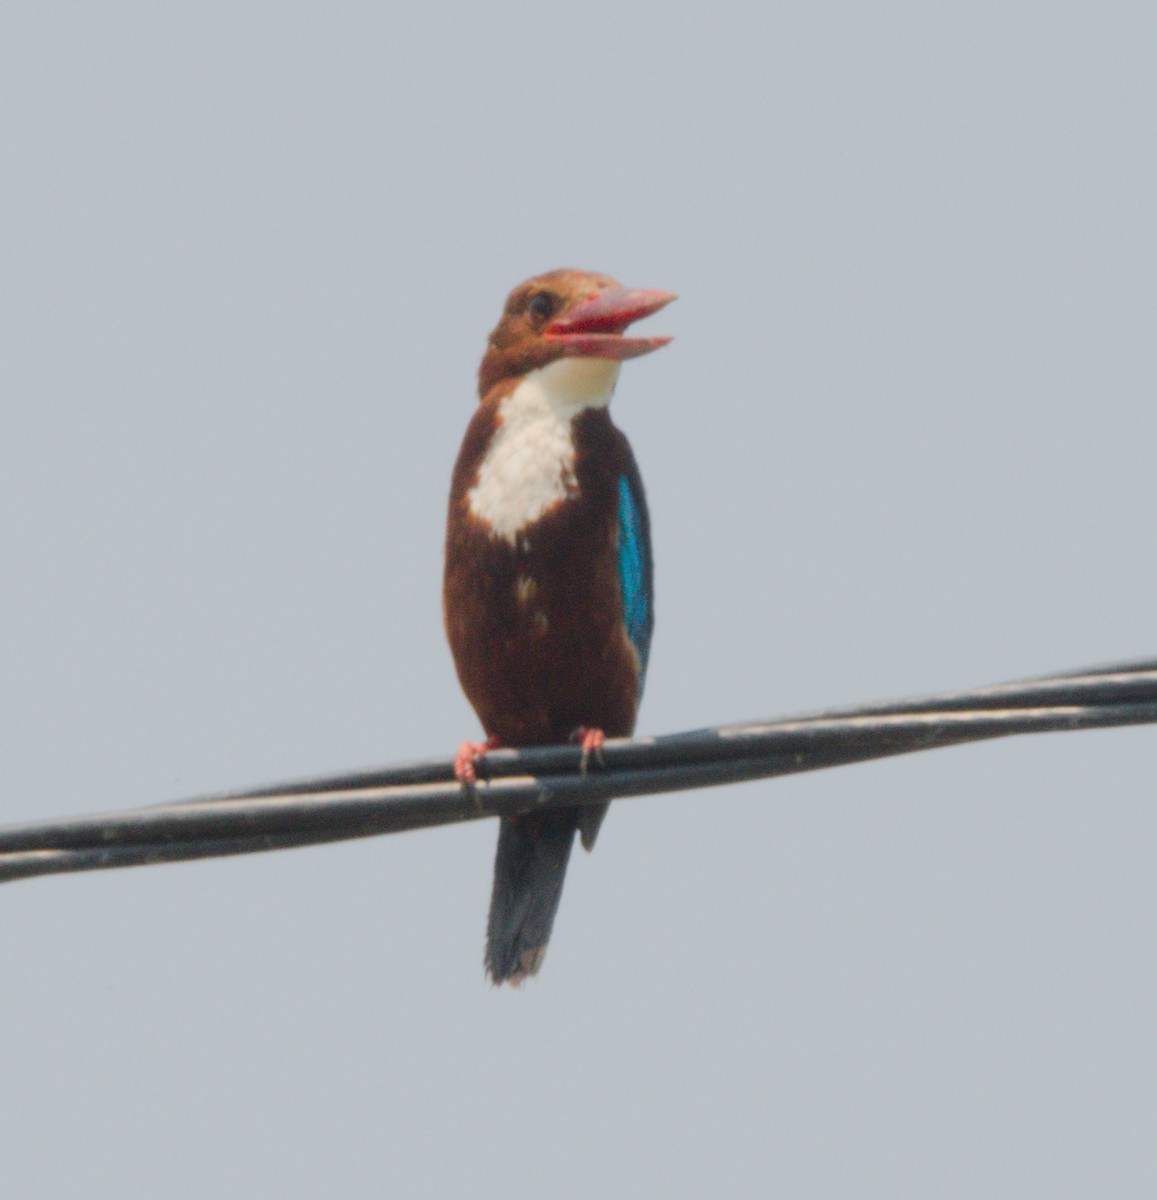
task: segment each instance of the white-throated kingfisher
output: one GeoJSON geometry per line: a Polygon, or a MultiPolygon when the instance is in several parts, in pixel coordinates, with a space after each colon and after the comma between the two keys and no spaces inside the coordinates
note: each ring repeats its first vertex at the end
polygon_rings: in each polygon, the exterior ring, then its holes
{"type": "MultiPolygon", "coordinates": [[[[480,403],[467,429],[452,477],[446,544],[443,601],[445,624],[459,679],[484,728],[488,741],[461,745],[455,772],[464,785],[474,785],[476,757],[497,746],[525,747],[577,740],[586,756],[597,754],[605,737],[632,733],[643,688],[654,618],[653,575],[648,514],[642,482],[628,441],[612,422],[608,410],[622,361],[660,348],[669,337],[624,337],[628,325],[659,310],[676,297],[669,292],[626,289],[605,275],[559,269],[529,280],[511,292],[478,371],[480,403]]],[[[538,970],[545,954],[576,830],[587,850],[592,847],[607,804],[501,818],[484,963],[494,983],[517,983],[538,970]]]]}

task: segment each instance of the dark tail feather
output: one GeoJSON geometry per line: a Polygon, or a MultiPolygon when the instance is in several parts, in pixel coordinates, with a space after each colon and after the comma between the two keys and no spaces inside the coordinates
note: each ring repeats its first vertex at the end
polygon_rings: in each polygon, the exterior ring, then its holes
{"type": "Polygon", "coordinates": [[[558,906],[575,833],[579,826],[581,809],[568,809],[501,819],[487,938],[485,965],[494,983],[516,983],[537,972],[543,960],[558,906]]]}
{"type": "Polygon", "coordinates": [[[583,806],[580,811],[579,822],[579,827],[582,844],[584,849],[589,852],[593,849],[600,828],[609,808],[610,802],[583,806]]]}

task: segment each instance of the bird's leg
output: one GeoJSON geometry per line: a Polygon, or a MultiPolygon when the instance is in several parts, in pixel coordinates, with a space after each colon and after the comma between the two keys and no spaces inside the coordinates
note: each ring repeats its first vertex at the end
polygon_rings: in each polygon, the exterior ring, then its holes
{"type": "Polygon", "coordinates": [[[600,766],[604,763],[602,749],[606,739],[604,730],[594,727],[581,726],[570,734],[570,741],[581,745],[582,751],[580,766],[581,774],[586,775],[592,753],[600,766]]]}
{"type": "Polygon", "coordinates": [[[468,740],[461,743],[456,753],[454,761],[454,773],[459,782],[471,787],[477,780],[476,765],[477,759],[491,750],[499,748],[501,744],[497,738],[492,736],[483,742],[472,742],[468,740]]]}

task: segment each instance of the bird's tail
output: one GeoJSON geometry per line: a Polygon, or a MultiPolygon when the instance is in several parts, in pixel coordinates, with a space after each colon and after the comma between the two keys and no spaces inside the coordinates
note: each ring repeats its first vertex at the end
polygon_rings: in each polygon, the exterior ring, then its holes
{"type": "Polygon", "coordinates": [[[501,818],[487,937],[485,965],[494,983],[510,982],[515,985],[537,972],[543,961],[560,898],[569,857],[582,810],[577,808],[501,818]]]}

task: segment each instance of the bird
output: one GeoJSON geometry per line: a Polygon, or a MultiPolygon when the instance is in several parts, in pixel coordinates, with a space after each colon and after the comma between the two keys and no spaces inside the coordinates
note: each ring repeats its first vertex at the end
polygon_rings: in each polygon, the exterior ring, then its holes
{"type": "MultiPolygon", "coordinates": [[[[671,338],[623,336],[631,323],[653,314],[676,298],[670,291],[625,288],[609,275],[563,268],[533,277],[510,292],[477,372],[479,401],[465,433],[451,478],[443,580],[443,620],[459,680],[486,733],[485,742],[463,741],[455,758],[455,776],[467,788],[475,785],[478,760],[491,749],[575,742],[581,745],[584,770],[592,756],[598,760],[605,737],[629,736],[634,729],[645,679],[654,623],[653,568],[649,516],[642,480],[628,440],[612,422],[608,409],[623,361],[664,347],[671,338]]],[[[519,985],[543,963],[576,831],[587,851],[592,848],[609,803],[501,817],[484,961],[492,983],[519,985]]]]}

